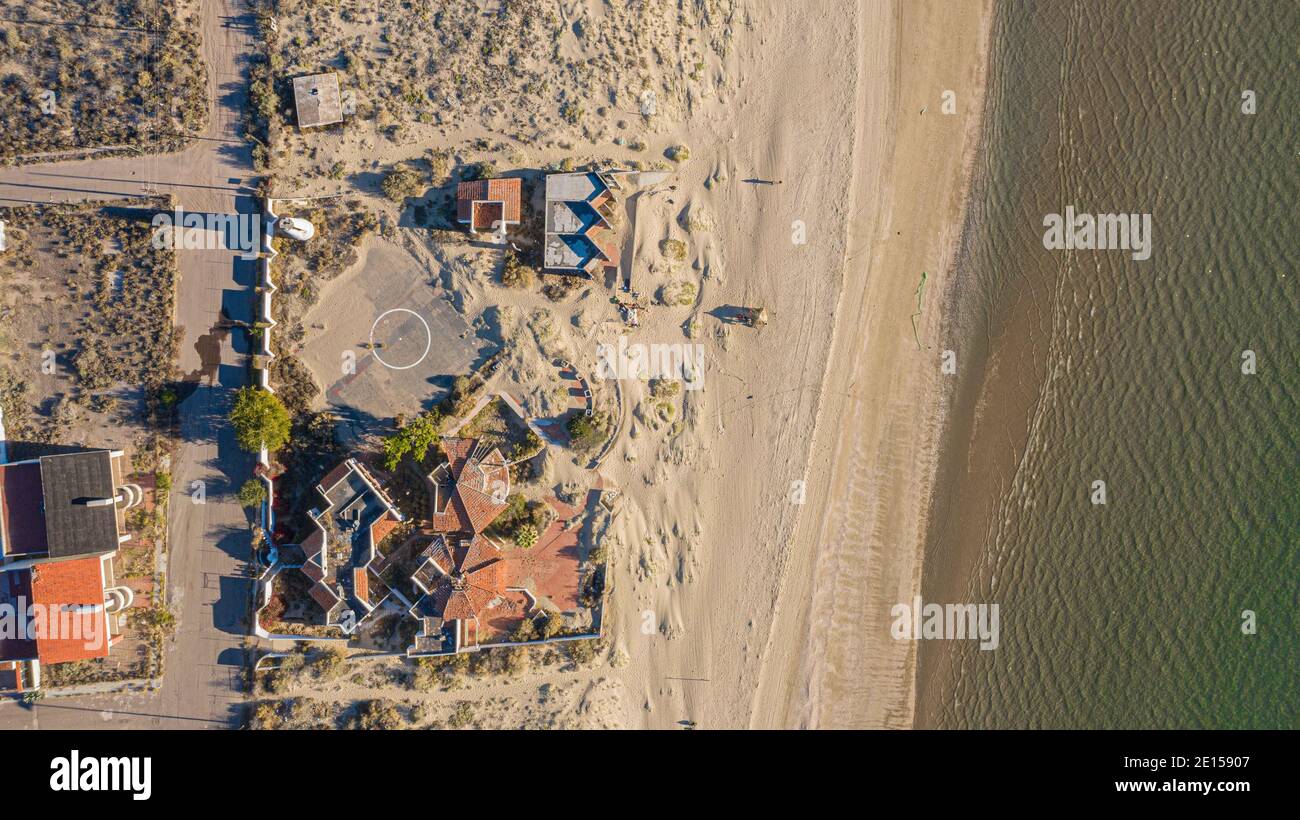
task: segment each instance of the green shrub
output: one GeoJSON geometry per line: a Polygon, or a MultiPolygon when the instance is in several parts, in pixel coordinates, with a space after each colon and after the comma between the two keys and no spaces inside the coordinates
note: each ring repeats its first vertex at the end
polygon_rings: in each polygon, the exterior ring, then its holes
{"type": "Polygon", "coordinates": [[[674,261],[680,262],[686,260],[688,249],[686,243],[680,240],[674,239],[664,239],[659,244],[660,252],[667,258],[674,261]]]}
{"type": "Polygon", "coordinates": [[[550,639],[560,634],[564,628],[564,616],[558,612],[550,612],[543,621],[540,628],[540,636],[544,639],[550,639]]]}
{"type": "Polygon", "coordinates": [[[528,642],[536,639],[537,635],[536,625],[531,618],[525,618],[515,627],[510,636],[510,640],[514,642],[528,642]]]}
{"type": "Polygon", "coordinates": [[[267,492],[264,482],[256,478],[252,478],[243,483],[237,493],[237,499],[243,508],[259,508],[267,499],[267,492]]]}
{"type": "Polygon", "coordinates": [[[539,534],[537,527],[531,523],[527,523],[520,526],[515,532],[515,542],[521,548],[528,549],[534,546],[538,542],[539,534]]]}
{"type": "Polygon", "coordinates": [[[501,276],[502,284],[510,288],[527,289],[533,287],[536,281],[536,277],[532,268],[521,262],[514,251],[510,251],[506,257],[501,276]]]}
{"type": "Polygon", "coordinates": [[[570,435],[572,447],[580,451],[592,450],[602,444],[607,436],[607,421],[603,413],[597,412],[590,416],[574,415],[565,426],[570,435]]]}
{"type": "Polygon", "coordinates": [[[676,282],[667,284],[660,288],[658,295],[660,303],[667,306],[689,306],[694,304],[697,291],[696,286],[690,282],[676,282]]]}
{"type": "Polygon", "coordinates": [[[288,441],[290,436],[291,421],[288,411],[278,397],[256,387],[249,386],[238,389],[230,415],[239,445],[247,451],[258,452],[263,445],[270,451],[280,450],[288,441]]]}
{"type": "Polygon", "coordinates": [[[670,160],[674,162],[683,162],[689,160],[691,155],[688,147],[684,145],[674,145],[665,150],[664,155],[670,160]]]}
{"type": "Polygon", "coordinates": [[[403,724],[402,718],[393,702],[386,700],[370,700],[360,705],[352,725],[357,729],[364,730],[392,730],[400,728],[403,724]]]}
{"type": "Polygon", "coordinates": [[[496,177],[497,171],[495,164],[490,161],[481,161],[468,167],[465,179],[471,181],[489,179],[496,177]]]}

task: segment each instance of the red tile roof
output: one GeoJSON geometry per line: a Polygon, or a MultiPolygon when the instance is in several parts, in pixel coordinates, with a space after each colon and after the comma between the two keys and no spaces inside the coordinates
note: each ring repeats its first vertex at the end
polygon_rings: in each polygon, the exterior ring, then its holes
{"type": "Polygon", "coordinates": [[[36,613],[44,613],[46,622],[38,625],[37,644],[38,656],[42,663],[59,663],[107,656],[109,651],[101,558],[97,557],[42,563],[32,568],[32,601],[37,607],[36,613]]]}
{"type": "MultiPolygon", "coordinates": [[[[457,554],[454,571],[440,576],[431,594],[435,614],[445,620],[462,620],[477,617],[492,601],[505,593],[506,565],[495,546],[481,536],[475,536],[467,546],[458,547],[454,550],[457,554]]],[[[432,548],[435,562],[442,568],[447,556],[447,548],[443,543],[432,548]]]]}
{"type": "Polygon", "coordinates": [[[0,553],[11,555],[45,552],[48,548],[43,507],[43,493],[40,462],[0,466],[0,513],[3,517],[5,539],[0,545],[0,553]]]}
{"type": "Polygon", "coordinates": [[[367,604],[371,604],[369,590],[369,581],[367,570],[361,567],[354,567],[353,572],[353,589],[358,599],[367,604]]]}
{"type": "Polygon", "coordinates": [[[301,572],[313,581],[318,582],[324,578],[324,569],[313,559],[303,563],[301,567],[301,572]]]}
{"type": "Polygon", "coordinates": [[[474,446],[474,440],[466,438],[443,438],[439,443],[450,464],[453,477],[458,478],[474,446]]]}
{"type": "Polygon", "coordinates": [[[472,217],[471,224],[475,231],[490,231],[499,223],[504,221],[503,214],[504,210],[503,203],[497,202],[474,202],[472,208],[472,217]]]}
{"type": "MultiPolygon", "coordinates": [[[[519,223],[521,218],[521,180],[517,178],[497,178],[499,179],[481,180],[460,183],[457,188],[457,220],[463,223],[469,223],[473,215],[473,202],[502,202],[505,221],[509,223],[519,223]]],[[[491,229],[491,221],[481,223],[486,216],[481,213],[474,226],[475,230],[491,229]]]]}
{"type": "Polygon", "coordinates": [[[340,481],[351,471],[351,467],[348,461],[344,461],[331,470],[318,484],[318,490],[323,493],[329,490],[340,481]]]}
{"type": "Polygon", "coordinates": [[[453,489],[453,495],[443,512],[433,514],[431,522],[432,529],[436,532],[472,532],[472,524],[457,493],[453,489]]]}
{"type": "Polygon", "coordinates": [[[371,534],[372,542],[377,546],[390,534],[398,527],[399,523],[392,515],[391,512],[387,512],[372,524],[371,529],[371,534]]]}
{"type": "Polygon", "coordinates": [[[310,596],[324,609],[327,614],[340,600],[333,591],[322,582],[318,582],[313,585],[309,591],[310,596]]]}
{"type": "Polygon", "coordinates": [[[475,456],[477,441],[463,438],[444,438],[440,444],[448,459],[452,476],[455,481],[452,497],[444,512],[433,515],[434,531],[447,532],[480,533],[506,508],[505,500],[509,492],[509,471],[503,456],[495,447],[484,456],[475,456]]]}

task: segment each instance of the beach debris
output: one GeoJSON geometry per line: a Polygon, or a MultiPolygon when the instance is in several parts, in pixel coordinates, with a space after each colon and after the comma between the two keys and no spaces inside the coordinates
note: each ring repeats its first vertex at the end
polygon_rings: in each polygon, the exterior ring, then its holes
{"type": "Polygon", "coordinates": [[[657,112],[657,98],[654,90],[647,90],[642,93],[640,101],[640,112],[642,116],[647,117],[654,116],[657,112]]]}
{"type": "Polygon", "coordinates": [[[914,337],[919,351],[922,347],[919,338],[918,328],[916,322],[916,318],[922,314],[922,300],[927,276],[927,272],[923,271],[916,291],[917,299],[917,311],[910,316],[914,333],[914,337]]]}

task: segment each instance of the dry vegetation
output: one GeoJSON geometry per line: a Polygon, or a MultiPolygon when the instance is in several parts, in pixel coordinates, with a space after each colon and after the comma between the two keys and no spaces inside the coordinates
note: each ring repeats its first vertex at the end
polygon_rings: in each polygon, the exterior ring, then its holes
{"type": "Polygon", "coordinates": [[[275,0],[269,3],[280,28],[275,57],[288,75],[332,68],[341,72],[344,87],[356,90],[357,114],[381,128],[401,129],[403,123],[443,124],[471,119],[498,133],[531,143],[565,133],[580,134],[595,142],[606,127],[605,118],[624,117],[640,119],[645,93],[653,93],[656,115],[678,116],[698,100],[694,88],[715,58],[726,53],[737,11],[737,0],[700,0],[669,4],[654,0],[614,0],[586,13],[579,4],[524,0],[492,4],[487,12],[477,3],[379,3],[372,0],[275,0]]]}
{"type": "Polygon", "coordinates": [[[39,3],[0,0],[0,99],[0,161],[20,161],[26,155],[96,148],[158,152],[175,150],[186,143],[186,135],[203,131],[207,112],[205,65],[201,58],[197,0],[49,0],[39,3]]]}
{"type": "MultiPolygon", "coordinates": [[[[177,397],[169,388],[180,336],[173,324],[177,262],[171,249],[154,249],[148,220],[105,214],[101,205],[33,206],[5,210],[0,216],[7,222],[8,250],[0,255],[0,283],[4,294],[0,303],[0,391],[9,438],[44,443],[123,444],[122,436],[133,437],[173,406],[177,397]]],[[[147,215],[152,208],[168,207],[166,200],[135,200],[121,206],[147,215]]]]}
{"type": "Polygon", "coordinates": [[[250,706],[249,729],[391,729],[414,728],[423,729],[508,727],[547,728],[583,725],[609,725],[609,711],[585,715],[578,725],[573,722],[580,711],[573,707],[591,692],[592,683],[546,683],[537,678],[555,672],[595,671],[607,662],[616,669],[626,660],[599,641],[576,641],[557,644],[496,649],[414,660],[385,658],[365,660],[350,659],[339,649],[299,649],[279,661],[279,667],[258,672],[255,695],[263,698],[250,706]],[[537,679],[536,696],[527,698],[491,696],[491,688],[537,679]],[[459,695],[471,686],[488,695],[459,695]]]}

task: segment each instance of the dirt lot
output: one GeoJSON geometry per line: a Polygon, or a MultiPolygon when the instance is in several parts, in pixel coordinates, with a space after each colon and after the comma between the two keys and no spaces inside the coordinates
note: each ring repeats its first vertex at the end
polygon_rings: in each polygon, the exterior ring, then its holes
{"type": "Polygon", "coordinates": [[[45,0],[39,4],[21,0],[0,0],[0,94],[7,102],[0,110],[0,162],[43,161],[41,154],[98,148],[159,152],[175,150],[185,143],[184,134],[202,132],[207,112],[205,65],[199,57],[197,0],[45,0]]]}
{"type": "MultiPolygon", "coordinates": [[[[0,210],[6,224],[7,250],[0,255],[0,352],[0,393],[9,440],[20,443],[82,445],[135,451],[155,423],[169,416],[177,397],[169,386],[179,337],[173,326],[176,274],[174,251],[152,247],[148,210],[168,206],[164,200],[137,200],[107,209],[96,205],[27,207],[0,210]]],[[[24,456],[11,445],[11,458],[24,456]]]]}
{"type": "Polygon", "coordinates": [[[622,705],[617,685],[604,676],[626,664],[626,658],[602,642],[588,640],[523,648],[501,648],[413,662],[405,659],[349,657],[341,651],[329,649],[300,650],[283,660],[281,668],[258,673],[255,692],[261,699],[252,707],[249,727],[257,729],[342,728],[593,728],[614,726],[622,705]]]}

